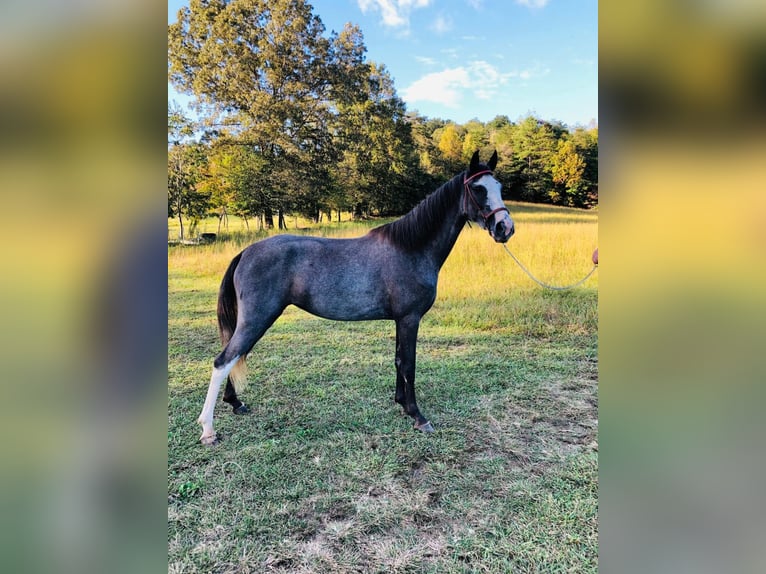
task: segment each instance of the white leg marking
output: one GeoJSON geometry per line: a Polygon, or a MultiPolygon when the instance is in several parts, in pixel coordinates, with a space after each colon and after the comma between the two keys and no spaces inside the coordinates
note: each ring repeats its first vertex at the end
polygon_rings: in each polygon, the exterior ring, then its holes
{"type": "Polygon", "coordinates": [[[215,404],[222,384],[241,356],[237,356],[230,362],[219,368],[214,368],[212,373],[210,382],[204,405],[198,421],[203,427],[203,431],[200,439],[203,444],[213,444],[217,438],[213,426],[213,419],[215,404]]]}

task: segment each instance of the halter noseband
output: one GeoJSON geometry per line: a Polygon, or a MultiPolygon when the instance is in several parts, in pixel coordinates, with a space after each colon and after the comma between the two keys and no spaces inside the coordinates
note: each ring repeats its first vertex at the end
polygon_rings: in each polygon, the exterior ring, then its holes
{"type": "Polygon", "coordinates": [[[492,174],[492,170],[484,170],[476,173],[469,177],[465,177],[463,182],[465,190],[463,210],[463,214],[467,216],[468,212],[468,200],[469,198],[476,208],[479,214],[484,220],[485,227],[487,227],[487,222],[492,216],[501,211],[510,212],[505,206],[497,208],[485,214],[475,197],[469,183],[474,178],[487,174],[492,174]]]}

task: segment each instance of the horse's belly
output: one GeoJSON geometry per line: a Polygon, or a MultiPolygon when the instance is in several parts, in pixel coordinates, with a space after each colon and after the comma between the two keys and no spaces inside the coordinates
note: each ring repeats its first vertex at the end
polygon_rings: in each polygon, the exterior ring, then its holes
{"type": "Polygon", "coordinates": [[[334,299],[326,297],[323,297],[318,300],[311,299],[298,301],[293,303],[298,307],[317,316],[328,319],[342,321],[355,321],[364,320],[387,319],[391,318],[390,313],[383,305],[372,302],[356,301],[343,298],[334,299]]]}
{"type": "Polygon", "coordinates": [[[360,282],[345,281],[339,284],[334,281],[324,281],[315,277],[313,281],[300,285],[294,285],[292,295],[292,304],[308,312],[321,317],[334,320],[349,321],[383,319],[391,318],[390,304],[386,293],[378,287],[360,282]]]}
{"type": "Polygon", "coordinates": [[[298,305],[302,309],[319,317],[332,320],[341,321],[361,321],[368,320],[389,319],[393,318],[387,313],[380,309],[365,309],[321,308],[309,308],[298,305]]]}

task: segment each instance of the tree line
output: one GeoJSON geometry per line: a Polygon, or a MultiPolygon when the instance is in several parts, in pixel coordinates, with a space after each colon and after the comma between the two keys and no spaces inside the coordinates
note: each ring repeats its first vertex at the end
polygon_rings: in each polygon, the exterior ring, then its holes
{"type": "Polygon", "coordinates": [[[169,79],[178,91],[194,96],[194,121],[177,105],[168,106],[168,217],[178,217],[184,234],[183,217],[192,224],[213,212],[224,218],[231,213],[269,227],[285,227],[285,214],[298,213],[315,221],[348,211],[356,217],[403,214],[442,183],[463,169],[477,148],[485,158],[496,148],[500,158],[495,175],[504,185],[506,198],[584,207],[597,203],[598,128],[571,130],[559,122],[529,116],[515,121],[501,115],[486,124],[474,119],[462,125],[439,119],[429,119],[406,109],[385,66],[367,60],[362,31],[350,24],[328,36],[320,19],[305,0],[190,0],[190,6],[180,9],[177,22],[169,26],[168,49],[169,79]]]}

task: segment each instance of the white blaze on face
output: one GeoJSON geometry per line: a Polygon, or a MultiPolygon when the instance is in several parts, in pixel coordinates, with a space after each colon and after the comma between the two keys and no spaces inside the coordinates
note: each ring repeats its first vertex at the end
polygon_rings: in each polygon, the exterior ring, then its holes
{"type": "MultiPolygon", "coordinates": [[[[482,185],[487,191],[487,201],[488,213],[505,206],[501,193],[502,184],[489,174],[484,174],[476,180],[476,185],[482,185]]],[[[493,237],[497,240],[502,238],[507,239],[512,233],[514,229],[514,224],[508,212],[506,211],[499,211],[486,224],[493,227],[499,224],[503,227],[499,238],[495,233],[495,229],[491,229],[493,237]]]]}

